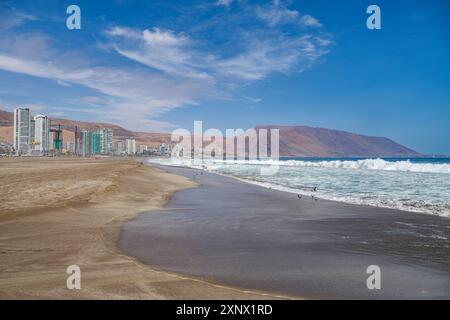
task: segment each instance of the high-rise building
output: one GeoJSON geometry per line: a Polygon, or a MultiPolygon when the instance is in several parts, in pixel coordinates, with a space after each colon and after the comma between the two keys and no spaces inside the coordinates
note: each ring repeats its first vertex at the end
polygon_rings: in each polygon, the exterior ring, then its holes
{"type": "Polygon", "coordinates": [[[52,124],[50,121],[49,128],[51,138],[49,139],[50,149],[54,152],[58,153],[58,154],[62,152],[63,143],[62,126],[61,124],[52,124]]]}
{"type": "MultiPolygon", "coordinates": [[[[81,150],[80,154],[84,156],[97,155],[102,153],[102,135],[101,130],[97,131],[82,130],[80,135],[81,141],[81,150]]],[[[112,141],[111,142],[111,151],[112,149],[112,141]]],[[[112,140],[112,136],[111,135],[111,140],[112,140]]]]}
{"type": "Polygon", "coordinates": [[[22,154],[20,153],[26,153],[29,151],[29,147],[31,140],[31,122],[30,124],[31,118],[30,108],[15,108],[14,111],[14,126],[13,145],[16,153],[22,154]]]}
{"type": "Polygon", "coordinates": [[[49,120],[47,116],[41,114],[34,117],[34,145],[35,145],[34,149],[42,153],[48,152],[50,148],[49,143],[50,134],[49,133],[49,120]]]}
{"type": "Polygon", "coordinates": [[[35,141],[35,120],[32,116],[30,119],[30,144],[33,145],[35,141]]]}
{"type": "Polygon", "coordinates": [[[114,144],[114,154],[117,155],[121,155],[125,153],[126,152],[125,145],[123,141],[118,141],[118,142],[114,144]]]}
{"type": "Polygon", "coordinates": [[[91,155],[93,155],[100,154],[101,148],[101,139],[100,134],[98,131],[95,131],[91,132],[91,140],[92,138],[91,147],[91,155]]]}
{"type": "Polygon", "coordinates": [[[113,153],[113,130],[108,128],[104,128],[99,130],[100,138],[100,153],[105,155],[113,153]]]}
{"type": "Polygon", "coordinates": [[[83,133],[78,126],[75,126],[75,132],[74,149],[75,147],[74,153],[77,155],[83,155],[83,133]]]}
{"type": "Polygon", "coordinates": [[[91,145],[92,141],[92,134],[90,131],[84,130],[81,132],[82,142],[81,155],[86,156],[91,155],[91,151],[92,149],[91,145]]]}
{"type": "Polygon", "coordinates": [[[63,143],[63,153],[75,153],[75,142],[71,141],[67,141],[63,143]]]}
{"type": "Polygon", "coordinates": [[[135,155],[136,153],[136,143],[135,139],[126,139],[126,143],[127,151],[126,153],[129,155],[135,155]]]}
{"type": "Polygon", "coordinates": [[[139,154],[143,154],[147,152],[148,148],[146,145],[139,145],[138,151],[139,149],[139,154]]]}

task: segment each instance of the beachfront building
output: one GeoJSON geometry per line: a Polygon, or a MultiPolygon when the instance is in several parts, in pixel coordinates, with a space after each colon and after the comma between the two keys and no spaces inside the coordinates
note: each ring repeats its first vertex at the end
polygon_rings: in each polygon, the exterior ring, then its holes
{"type": "Polygon", "coordinates": [[[135,155],[136,153],[136,143],[135,139],[126,139],[126,153],[129,155],[135,155]]]}
{"type": "Polygon", "coordinates": [[[96,131],[83,130],[81,135],[82,137],[82,155],[85,156],[90,156],[100,154],[101,147],[100,140],[100,132],[96,131]]]}
{"type": "Polygon", "coordinates": [[[81,133],[81,141],[82,139],[81,148],[81,153],[83,156],[87,156],[91,155],[91,151],[92,149],[91,145],[92,141],[92,132],[91,132],[87,130],[83,130],[81,133]]]}
{"type": "Polygon", "coordinates": [[[29,149],[29,146],[31,142],[31,113],[29,108],[15,108],[14,111],[14,124],[13,141],[13,145],[16,152],[18,154],[28,153],[29,149]]]}
{"type": "Polygon", "coordinates": [[[101,148],[101,142],[100,133],[97,131],[93,131],[91,135],[92,139],[91,148],[91,155],[95,155],[100,154],[101,148]]]}
{"type": "Polygon", "coordinates": [[[126,153],[125,143],[123,141],[119,141],[114,144],[114,148],[113,153],[116,155],[124,155],[122,154],[126,153]]]}
{"type": "Polygon", "coordinates": [[[113,154],[113,134],[112,129],[104,128],[103,129],[91,131],[92,130],[84,130],[80,132],[76,129],[76,135],[74,143],[74,152],[83,156],[89,156],[103,154],[101,155],[113,154]]]}
{"type": "Polygon", "coordinates": [[[138,152],[139,154],[143,154],[147,152],[148,148],[146,145],[139,145],[138,152]]]}
{"type": "Polygon", "coordinates": [[[34,145],[34,149],[42,154],[48,152],[50,148],[50,143],[49,120],[47,116],[41,114],[34,117],[33,121],[34,125],[32,131],[34,131],[33,139],[32,144],[34,145]]]}
{"type": "Polygon", "coordinates": [[[113,130],[109,128],[104,128],[99,130],[100,140],[100,153],[104,155],[111,154],[113,153],[113,130]]]}
{"type": "Polygon", "coordinates": [[[70,153],[75,154],[75,142],[71,141],[67,141],[63,143],[63,153],[70,153]]]}
{"type": "Polygon", "coordinates": [[[30,144],[33,145],[35,141],[35,120],[32,116],[30,119],[30,144]]]}

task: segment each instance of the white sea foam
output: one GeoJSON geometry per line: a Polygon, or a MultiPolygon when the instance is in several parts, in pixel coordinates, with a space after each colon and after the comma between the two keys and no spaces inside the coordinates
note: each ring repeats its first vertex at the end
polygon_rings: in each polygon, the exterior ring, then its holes
{"type": "Polygon", "coordinates": [[[187,166],[234,177],[252,183],[273,189],[300,194],[308,196],[312,194],[316,197],[324,199],[354,204],[397,209],[407,211],[434,214],[450,218],[450,163],[440,163],[412,162],[408,160],[394,161],[389,161],[382,159],[344,160],[320,160],[251,161],[239,160],[235,161],[211,160],[200,162],[178,159],[174,161],[166,158],[161,160],[153,159],[149,161],[167,165],[187,166]],[[260,176],[260,165],[279,165],[280,169],[275,176],[260,176]],[[317,186],[317,191],[312,193],[310,189],[301,186],[317,186]]]}
{"type": "Polygon", "coordinates": [[[414,163],[409,160],[392,161],[388,161],[378,158],[376,159],[346,160],[328,160],[320,161],[290,160],[281,161],[273,160],[205,160],[202,164],[207,166],[213,164],[228,164],[251,165],[276,165],[281,166],[304,167],[328,168],[345,169],[379,170],[390,171],[415,172],[432,173],[441,173],[450,174],[450,164],[446,163],[441,164],[433,163],[414,163]]]}

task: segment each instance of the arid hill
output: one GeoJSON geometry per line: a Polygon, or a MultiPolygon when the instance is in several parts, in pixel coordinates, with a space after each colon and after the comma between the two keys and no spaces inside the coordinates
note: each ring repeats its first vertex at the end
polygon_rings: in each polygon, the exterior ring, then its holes
{"type": "Polygon", "coordinates": [[[265,128],[265,129],[278,128],[280,131],[280,139],[279,143],[280,151],[280,155],[285,156],[310,157],[377,157],[382,156],[386,157],[391,156],[395,157],[412,156],[421,156],[415,151],[395,142],[388,138],[380,137],[367,136],[343,131],[328,129],[303,126],[282,126],[266,125],[256,127],[257,130],[265,128]]]}

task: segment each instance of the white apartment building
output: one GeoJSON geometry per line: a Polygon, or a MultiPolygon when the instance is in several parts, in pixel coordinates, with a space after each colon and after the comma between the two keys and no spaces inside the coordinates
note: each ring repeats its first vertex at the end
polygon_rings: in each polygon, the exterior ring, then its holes
{"type": "Polygon", "coordinates": [[[103,154],[109,154],[113,153],[113,130],[109,128],[104,128],[99,130],[100,140],[100,153],[103,154]]]}
{"type": "Polygon", "coordinates": [[[139,145],[139,153],[141,154],[145,153],[148,149],[149,148],[145,145],[139,145]]]}
{"type": "Polygon", "coordinates": [[[136,154],[136,143],[135,139],[126,139],[126,147],[127,153],[128,155],[132,155],[136,154]]]}
{"type": "Polygon", "coordinates": [[[49,151],[49,140],[50,136],[49,131],[49,120],[47,116],[41,114],[34,117],[34,150],[38,151],[42,153],[49,151]]]}
{"type": "Polygon", "coordinates": [[[28,153],[31,140],[31,114],[29,108],[15,108],[14,111],[14,127],[13,142],[13,146],[17,154],[18,153],[28,153]]]}

